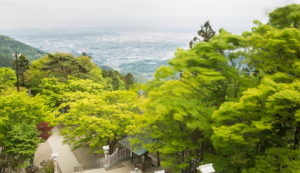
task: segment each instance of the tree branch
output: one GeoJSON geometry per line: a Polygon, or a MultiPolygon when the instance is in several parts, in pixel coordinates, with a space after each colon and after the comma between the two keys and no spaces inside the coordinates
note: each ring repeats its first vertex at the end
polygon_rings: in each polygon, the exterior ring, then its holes
{"type": "Polygon", "coordinates": [[[198,92],[213,102],[215,105],[220,106],[217,102],[215,102],[212,98],[208,96],[204,93],[190,84],[180,79],[179,81],[180,81],[186,84],[191,87],[198,92]]]}

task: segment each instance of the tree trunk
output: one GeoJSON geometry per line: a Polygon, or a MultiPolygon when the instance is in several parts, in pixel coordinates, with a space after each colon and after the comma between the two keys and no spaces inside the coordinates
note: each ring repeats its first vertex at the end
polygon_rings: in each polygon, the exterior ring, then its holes
{"type": "Polygon", "coordinates": [[[20,164],[18,162],[17,173],[19,173],[19,168],[20,164]]]}
{"type": "Polygon", "coordinates": [[[299,147],[299,139],[300,135],[299,137],[300,131],[300,124],[298,121],[296,128],[294,136],[294,149],[300,148],[299,147]]]}
{"type": "Polygon", "coordinates": [[[159,151],[157,151],[157,160],[158,164],[157,162],[158,167],[160,167],[160,162],[159,151]]]}

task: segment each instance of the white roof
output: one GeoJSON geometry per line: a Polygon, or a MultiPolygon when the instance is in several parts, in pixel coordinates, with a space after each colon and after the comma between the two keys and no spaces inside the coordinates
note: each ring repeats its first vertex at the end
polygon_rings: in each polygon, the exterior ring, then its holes
{"type": "Polygon", "coordinates": [[[213,167],[211,166],[214,164],[210,163],[212,164],[208,164],[200,166],[196,169],[200,170],[202,173],[215,173],[215,171],[213,167]]]}

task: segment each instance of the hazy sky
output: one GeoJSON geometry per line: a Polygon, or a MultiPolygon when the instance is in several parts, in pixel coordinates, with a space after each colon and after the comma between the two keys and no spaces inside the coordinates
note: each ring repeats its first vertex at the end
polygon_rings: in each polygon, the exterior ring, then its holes
{"type": "Polygon", "coordinates": [[[197,31],[206,20],[210,20],[215,31],[222,27],[231,32],[235,33],[239,33],[244,30],[248,30],[253,26],[252,21],[257,19],[263,22],[267,22],[267,13],[280,6],[293,3],[300,3],[300,0],[0,0],[0,29],[15,28],[91,28],[114,27],[135,27],[154,28],[164,30],[176,30],[197,31]]]}

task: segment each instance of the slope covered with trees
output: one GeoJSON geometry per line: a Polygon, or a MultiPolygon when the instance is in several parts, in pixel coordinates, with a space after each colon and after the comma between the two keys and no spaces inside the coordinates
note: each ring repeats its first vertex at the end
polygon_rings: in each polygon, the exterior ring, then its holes
{"type": "Polygon", "coordinates": [[[26,56],[28,59],[30,61],[38,59],[44,56],[46,53],[40,50],[34,48],[25,44],[10,38],[6,36],[0,35],[0,67],[11,67],[11,62],[14,58],[13,59],[12,54],[16,52],[16,51],[26,56]]]}

